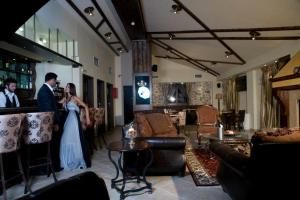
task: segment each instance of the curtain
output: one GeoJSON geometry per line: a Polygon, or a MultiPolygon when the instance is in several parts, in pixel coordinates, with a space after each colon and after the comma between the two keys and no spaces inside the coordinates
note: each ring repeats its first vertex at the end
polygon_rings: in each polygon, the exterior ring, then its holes
{"type": "Polygon", "coordinates": [[[236,77],[234,76],[229,79],[225,80],[223,84],[224,90],[224,104],[227,110],[233,110],[237,111],[239,108],[239,100],[238,93],[236,89],[236,77]]]}
{"type": "Polygon", "coordinates": [[[261,100],[261,128],[265,128],[280,127],[280,107],[279,103],[272,94],[272,83],[269,79],[273,77],[279,70],[279,69],[278,65],[274,64],[275,65],[267,66],[262,68],[262,79],[261,100]]]}
{"type": "Polygon", "coordinates": [[[167,83],[159,83],[161,84],[163,99],[164,97],[163,103],[164,101],[164,105],[165,107],[168,103],[167,100],[167,96],[169,89],[169,85],[171,84],[167,83]]]}
{"type": "Polygon", "coordinates": [[[188,99],[188,104],[191,104],[192,102],[192,87],[194,83],[190,82],[187,82],[186,85],[186,91],[188,99]]]}

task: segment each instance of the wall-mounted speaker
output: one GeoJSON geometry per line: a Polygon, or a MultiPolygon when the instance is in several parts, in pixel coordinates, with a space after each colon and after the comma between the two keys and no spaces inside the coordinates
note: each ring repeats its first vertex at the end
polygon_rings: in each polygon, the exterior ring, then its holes
{"type": "Polygon", "coordinates": [[[221,87],[221,83],[217,83],[217,88],[220,88],[221,87]]]}
{"type": "Polygon", "coordinates": [[[155,64],[152,65],[152,70],[153,72],[157,72],[157,65],[155,64]]]}

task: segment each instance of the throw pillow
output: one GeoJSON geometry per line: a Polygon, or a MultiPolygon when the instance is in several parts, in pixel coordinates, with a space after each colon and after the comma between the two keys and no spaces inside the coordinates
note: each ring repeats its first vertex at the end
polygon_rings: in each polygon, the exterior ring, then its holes
{"type": "Polygon", "coordinates": [[[254,135],[253,134],[252,141],[257,142],[272,142],[279,143],[284,142],[282,143],[289,142],[300,142],[300,129],[298,128],[293,128],[287,129],[282,128],[278,128],[276,129],[268,129],[260,131],[257,131],[254,135]]]}
{"type": "Polygon", "coordinates": [[[138,136],[145,137],[151,137],[152,135],[152,129],[147,120],[144,114],[142,113],[137,113],[136,115],[135,113],[135,117],[138,127],[137,125],[138,136]]]}
{"type": "Polygon", "coordinates": [[[168,115],[161,113],[152,113],[150,114],[146,114],[146,117],[153,131],[153,134],[156,135],[160,135],[166,133],[172,132],[175,130],[176,132],[176,128],[173,125],[168,115]]]}

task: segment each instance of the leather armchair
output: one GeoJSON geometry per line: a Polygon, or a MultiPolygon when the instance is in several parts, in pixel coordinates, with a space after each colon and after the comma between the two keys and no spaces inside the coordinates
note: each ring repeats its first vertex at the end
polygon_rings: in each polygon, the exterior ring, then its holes
{"type": "Polygon", "coordinates": [[[216,129],[215,124],[217,123],[218,117],[218,112],[217,108],[214,107],[209,105],[201,105],[203,106],[199,106],[196,110],[197,118],[197,126],[198,124],[197,133],[198,142],[199,144],[201,143],[202,135],[211,134],[216,134],[216,129]]]}
{"type": "Polygon", "coordinates": [[[297,159],[300,151],[300,142],[264,142],[254,139],[253,138],[250,158],[227,145],[218,143],[211,143],[210,146],[211,151],[219,158],[219,165],[217,173],[217,178],[224,191],[228,193],[233,200],[273,199],[292,199],[299,198],[299,189],[297,184],[292,183],[292,182],[300,179],[300,165],[297,159]]]}

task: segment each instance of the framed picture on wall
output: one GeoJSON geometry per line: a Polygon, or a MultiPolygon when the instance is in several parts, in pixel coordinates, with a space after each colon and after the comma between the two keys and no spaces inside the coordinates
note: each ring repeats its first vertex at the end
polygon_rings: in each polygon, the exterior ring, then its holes
{"type": "Polygon", "coordinates": [[[146,74],[136,74],[134,78],[135,94],[135,99],[136,105],[149,105],[151,102],[151,89],[150,76],[146,74]]]}

